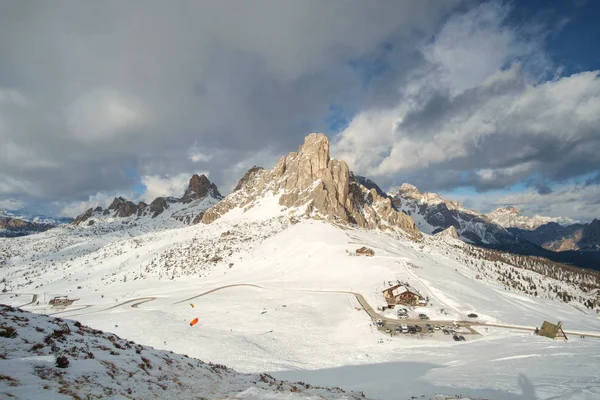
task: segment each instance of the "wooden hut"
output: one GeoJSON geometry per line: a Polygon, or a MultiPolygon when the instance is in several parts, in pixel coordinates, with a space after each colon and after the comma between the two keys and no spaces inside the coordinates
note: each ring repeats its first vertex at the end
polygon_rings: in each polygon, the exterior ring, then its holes
{"type": "Polygon", "coordinates": [[[554,340],[562,340],[566,341],[568,339],[562,328],[562,323],[559,321],[556,325],[551,323],[547,321],[544,321],[541,328],[537,329],[536,332],[538,335],[543,336],[550,338],[554,340]]]}

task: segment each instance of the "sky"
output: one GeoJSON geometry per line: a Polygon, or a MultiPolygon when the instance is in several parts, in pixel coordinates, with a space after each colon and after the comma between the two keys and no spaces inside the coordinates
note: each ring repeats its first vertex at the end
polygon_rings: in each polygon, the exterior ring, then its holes
{"type": "Polygon", "coordinates": [[[269,168],[283,155],[296,150],[308,133],[321,131],[330,137],[332,156],[346,161],[354,172],[371,178],[385,190],[408,181],[423,191],[437,192],[486,213],[506,204],[518,207],[525,215],[567,216],[584,222],[600,216],[600,53],[597,49],[600,32],[595,16],[600,15],[600,3],[593,1],[516,1],[430,0],[365,2],[334,0],[179,1],[173,2],[142,0],[87,2],[61,0],[23,2],[0,0],[0,209],[73,217],[92,206],[109,204],[114,196],[147,201],[166,195],[181,196],[192,173],[204,173],[227,195],[247,169],[256,164],[269,168]]]}

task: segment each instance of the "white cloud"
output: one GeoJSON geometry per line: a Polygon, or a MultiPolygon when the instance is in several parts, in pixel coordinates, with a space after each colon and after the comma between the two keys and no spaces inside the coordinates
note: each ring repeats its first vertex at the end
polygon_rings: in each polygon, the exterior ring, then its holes
{"type": "Polygon", "coordinates": [[[118,195],[112,195],[105,193],[98,193],[83,201],[79,201],[71,202],[64,204],[60,210],[59,215],[74,218],[91,208],[96,208],[98,205],[104,208],[108,207],[115,197],[118,197],[118,195]]]}
{"type": "Polygon", "coordinates": [[[85,141],[110,140],[115,135],[122,134],[142,126],[149,121],[139,101],[131,96],[109,90],[96,90],[79,97],[64,110],[68,127],[76,138],[85,141]]]}
{"type": "Polygon", "coordinates": [[[432,43],[423,46],[424,62],[398,89],[399,96],[396,105],[373,108],[357,114],[345,130],[335,138],[333,151],[342,158],[347,158],[352,169],[378,180],[382,186],[389,186],[410,179],[418,186],[440,190],[469,184],[480,190],[508,187],[535,174],[551,182],[559,182],[596,170],[600,162],[600,71],[589,71],[567,76],[559,76],[549,81],[540,81],[540,71],[552,67],[547,61],[539,38],[523,38],[519,29],[507,27],[505,20],[507,9],[495,2],[482,4],[463,15],[452,16],[435,37],[432,43]]]}
{"type": "Polygon", "coordinates": [[[0,88],[0,105],[5,104],[11,104],[21,106],[27,105],[27,100],[25,96],[20,92],[15,90],[9,89],[4,89],[0,88]]]}
{"type": "Polygon", "coordinates": [[[0,200],[0,210],[2,209],[12,211],[16,211],[21,209],[25,207],[25,203],[19,200],[13,199],[3,199],[5,200],[0,200]]]}
{"type": "MultiPolygon", "coordinates": [[[[141,182],[146,188],[144,192],[138,197],[142,200],[148,203],[159,197],[164,197],[168,196],[181,197],[187,187],[192,174],[188,173],[182,173],[174,176],[164,176],[154,175],[150,176],[146,175],[141,177],[141,182]]],[[[209,172],[202,172],[198,174],[205,174],[208,178],[209,172]]]]}
{"type": "Polygon", "coordinates": [[[193,146],[188,150],[187,155],[188,159],[195,163],[202,162],[206,162],[210,161],[213,157],[213,155],[211,154],[205,154],[207,153],[201,151],[199,146],[197,142],[195,142],[193,146]]]}
{"type": "Polygon", "coordinates": [[[461,202],[471,208],[484,213],[488,213],[500,207],[511,206],[516,207],[524,215],[531,216],[538,215],[552,217],[568,217],[577,221],[588,222],[595,218],[600,218],[600,185],[589,185],[579,182],[573,182],[561,185],[554,185],[549,193],[541,193],[534,187],[523,189],[508,193],[497,190],[484,193],[473,193],[468,195],[457,193],[443,193],[444,197],[461,202]]]}

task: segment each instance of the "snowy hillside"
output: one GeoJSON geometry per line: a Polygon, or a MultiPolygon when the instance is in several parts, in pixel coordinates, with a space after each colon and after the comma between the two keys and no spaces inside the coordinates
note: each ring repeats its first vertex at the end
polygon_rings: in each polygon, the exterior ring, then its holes
{"type": "Polygon", "coordinates": [[[89,399],[121,398],[136,399],[162,398],[197,399],[237,398],[242,399],[354,399],[364,398],[362,394],[315,386],[298,382],[294,383],[278,380],[267,374],[241,374],[219,364],[207,363],[184,355],[140,345],[123,339],[116,335],[87,327],[78,322],[28,313],[8,306],[0,306],[0,343],[2,347],[2,358],[0,362],[0,394],[6,398],[29,399],[43,398],[50,399],[84,398],[89,399]]]}
{"type": "MultiPolygon", "coordinates": [[[[517,287],[510,290],[497,277],[516,266],[469,257],[463,242],[447,237],[427,237],[415,243],[400,232],[379,232],[333,225],[326,222],[291,218],[272,198],[263,198],[251,210],[233,209],[213,223],[149,233],[132,238],[106,235],[104,246],[82,244],[66,247],[55,253],[44,235],[29,236],[28,249],[49,249],[37,258],[9,257],[2,269],[10,290],[2,296],[3,301],[19,307],[32,299],[23,293],[37,294],[39,302],[23,306],[28,310],[76,319],[94,328],[109,331],[136,342],[225,365],[250,374],[267,371],[276,378],[304,381],[312,385],[333,385],[364,392],[368,397],[390,399],[445,393],[492,399],[515,399],[533,389],[540,398],[588,399],[600,394],[594,385],[599,379],[593,368],[600,341],[571,334],[569,343],[555,343],[526,331],[484,326],[488,323],[532,327],[539,326],[543,320],[562,321],[567,331],[600,332],[598,315],[578,300],[586,295],[579,287],[520,268],[518,274],[538,285],[538,296],[526,294],[517,287]],[[413,316],[422,311],[435,320],[461,321],[474,311],[478,316],[477,334],[458,344],[440,333],[386,338],[374,326],[354,295],[339,292],[359,292],[374,309],[383,302],[382,291],[389,280],[406,281],[432,300],[430,305],[409,311],[413,316]],[[43,302],[58,294],[80,299],[65,309],[54,309],[43,302]],[[573,297],[567,303],[541,287],[559,285],[573,297]],[[351,256],[354,250],[364,245],[374,250],[374,257],[351,256]],[[550,367],[559,358],[563,365],[560,371],[550,367]],[[190,329],[189,320],[198,316],[199,324],[190,329]],[[398,375],[404,377],[402,386],[397,384],[398,375]],[[483,269],[488,274],[477,280],[483,269]]],[[[0,242],[4,252],[18,253],[7,240],[0,242]]]]}
{"type": "Polygon", "coordinates": [[[566,217],[551,217],[536,215],[531,217],[520,214],[519,210],[514,207],[509,206],[505,207],[499,208],[487,214],[487,217],[494,222],[506,228],[517,228],[527,230],[534,230],[543,225],[553,222],[565,226],[574,224],[578,222],[566,217]]]}

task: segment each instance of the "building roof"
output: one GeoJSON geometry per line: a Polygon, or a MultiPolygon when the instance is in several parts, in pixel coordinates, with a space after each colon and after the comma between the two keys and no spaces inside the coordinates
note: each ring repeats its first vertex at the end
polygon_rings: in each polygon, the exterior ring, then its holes
{"type": "Polygon", "coordinates": [[[406,292],[411,292],[404,286],[398,286],[392,290],[392,294],[394,297],[406,292]]]}

